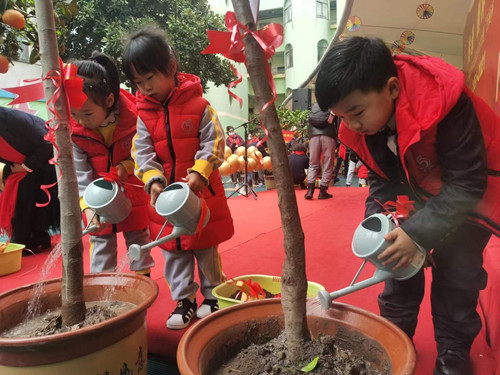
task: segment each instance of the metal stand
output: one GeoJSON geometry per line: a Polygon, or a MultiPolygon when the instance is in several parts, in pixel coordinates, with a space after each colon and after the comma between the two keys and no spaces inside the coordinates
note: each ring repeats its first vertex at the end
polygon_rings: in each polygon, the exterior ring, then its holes
{"type": "Polygon", "coordinates": [[[252,186],[248,185],[248,173],[247,169],[248,163],[247,157],[248,141],[248,132],[247,128],[248,126],[248,122],[234,128],[237,129],[243,126],[244,130],[244,143],[245,151],[244,158],[245,162],[244,177],[244,183],[236,190],[229,195],[227,199],[231,198],[231,197],[237,193],[246,197],[247,197],[251,194],[257,201],[257,195],[252,186]],[[243,192],[239,191],[244,188],[243,192]]]}

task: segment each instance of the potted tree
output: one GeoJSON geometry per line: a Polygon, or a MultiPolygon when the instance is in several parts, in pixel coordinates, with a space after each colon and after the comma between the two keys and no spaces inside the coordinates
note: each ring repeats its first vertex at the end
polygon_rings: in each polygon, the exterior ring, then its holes
{"type": "MultiPolygon", "coordinates": [[[[52,0],[35,0],[35,9],[43,76],[51,79],[44,79],[44,89],[48,104],[53,103],[56,115],[51,124],[55,131],[58,154],[59,197],[61,204],[61,236],[63,267],[63,278],[44,283],[41,293],[40,306],[41,313],[48,309],[61,308],[61,324],[72,329],[66,332],[49,336],[21,338],[0,338],[0,374],[84,374],[93,373],[122,374],[147,372],[147,341],[145,323],[146,309],[152,304],[158,293],[158,288],[155,282],[145,277],[136,275],[101,274],[84,276],[82,255],[83,249],[79,197],[68,123],[69,118],[67,101],[62,83],[52,0]],[[105,291],[111,288],[115,290],[114,299],[136,305],[130,311],[97,324],[77,330],[86,315],[86,302],[105,300],[105,291]],[[54,95],[56,81],[59,86],[60,95],[54,95]]],[[[29,285],[3,293],[0,297],[0,332],[21,322],[26,313],[35,285],[29,285]]],[[[5,7],[7,2],[0,2],[5,7]]]]}
{"type": "MultiPolygon", "coordinates": [[[[393,325],[374,315],[348,306],[336,304],[327,312],[321,311],[318,303],[311,302],[307,306],[306,301],[307,282],[305,268],[304,234],[301,226],[290,169],[288,165],[287,154],[275,105],[268,105],[261,113],[261,118],[269,132],[268,144],[273,162],[273,171],[278,193],[284,240],[285,259],[282,270],[281,304],[273,300],[263,300],[242,304],[224,309],[194,324],[181,340],[177,354],[178,367],[183,375],[213,373],[213,368],[222,361],[220,357],[234,355],[234,349],[238,350],[251,343],[250,337],[260,337],[262,332],[273,338],[283,326],[286,337],[286,356],[292,365],[297,365],[304,356],[304,344],[319,332],[337,334],[346,326],[371,339],[379,340],[377,348],[392,353],[390,348],[371,333],[363,332],[362,327],[375,325],[382,320],[383,337],[391,337],[391,341],[399,343],[394,355],[399,359],[389,361],[394,374],[412,374],[415,366],[415,353],[409,339],[393,325]],[[362,319],[354,318],[354,311],[365,317],[370,315],[369,323],[361,323],[362,319]],[[206,329],[206,325],[215,325],[215,329],[206,329]]],[[[265,68],[266,62],[261,47],[251,34],[247,34],[244,38],[247,68],[254,89],[257,105],[262,108],[273,99],[265,68]]],[[[249,2],[245,0],[231,0],[239,22],[251,30],[256,30],[249,2]]],[[[345,23],[348,15],[344,14],[340,26],[345,23]]],[[[387,354],[391,359],[393,354],[387,354]]]]}

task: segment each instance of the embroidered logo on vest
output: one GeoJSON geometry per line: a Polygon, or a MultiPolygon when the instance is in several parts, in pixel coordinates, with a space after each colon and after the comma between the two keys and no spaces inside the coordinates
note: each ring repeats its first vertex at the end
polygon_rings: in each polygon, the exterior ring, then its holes
{"type": "Polygon", "coordinates": [[[186,133],[190,133],[193,129],[193,125],[191,121],[191,119],[187,119],[189,120],[184,121],[181,126],[182,131],[186,133]]]}
{"type": "Polygon", "coordinates": [[[418,155],[416,158],[416,162],[418,166],[418,168],[422,170],[423,172],[428,173],[433,167],[431,160],[422,156],[423,155],[418,155]]]}
{"type": "Polygon", "coordinates": [[[124,140],[122,143],[122,147],[125,149],[130,149],[132,146],[131,140],[124,140]]]}

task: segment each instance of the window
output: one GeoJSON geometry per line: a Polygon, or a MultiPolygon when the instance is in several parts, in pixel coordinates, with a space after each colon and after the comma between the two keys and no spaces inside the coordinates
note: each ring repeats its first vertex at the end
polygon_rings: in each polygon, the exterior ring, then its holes
{"type": "Polygon", "coordinates": [[[286,69],[292,68],[293,66],[293,49],[291,45],[289,44],[287,44],[285,48],[285,63],[286,69]]]}
{"type": "Polygon", "coordinates": [[[326,51],[327,47],[328,47],[328,43],[327,41],[323,39],[324,40],[320,40],[317,45],[317,59],[318,63],[319,61],[326,51]]]}
{"type": "Polygon", "coordinates": [[[323,18],[328,19],[328,0],[317,0],[316,3],[316,17],[319,18],[323,18]]]}
{"type": "Polygon", "coordinates": [[[30,55],[30,47],[20,42],[19,45],[20,47],[19,52],[19,56],[18,61],[23,62],[29,63],[30,55]]]}
{"type": "Polygon", "coordinates": [[[285,24],[292,21],[292,5],[291,0],[287,0],[285,1],[284,10],[284,22],[285,24]]]}

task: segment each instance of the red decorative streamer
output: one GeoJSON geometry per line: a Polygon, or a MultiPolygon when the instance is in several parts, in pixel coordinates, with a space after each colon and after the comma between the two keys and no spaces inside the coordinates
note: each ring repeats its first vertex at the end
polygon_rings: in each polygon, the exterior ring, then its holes
{"type": "Polygon", "coordinates": [[[238,77],[237,80],[231,82],[228,86],[228,91],[229,95],[239,102],[240,106],[241,109],[243,102],[242,98],[238,96],[231,91],[231,88],[235,87],[237,85],[242,82],[242,75],[236,70],[232,64],[229,64],[230,67],[234,74],[238,77]]]}
{"type": "MultiPolygon", "coordinates": [[[[64,67],[60,58],[60,70],[50,70],[45,77],[34,79],[24,80],[24,82],[35,82],[29,85],[2,89],[18,96],[11,102],[7,105],[36,101],[44,98],[43,81],[49,80],[53,83],[55,90],[53,94],[47,101],[47,109],[53,115],[45,122],[48,132],[43,138],[52,143],[55,150],[54,157],[49,160],[49,163],[58,167],[59,148],[56,143],[56,131],[58,128],[61,117],[56,109],[55,104],[61,95],[61,91],[64,87],[65,97],[65,105],[68,113],[70,106],[79,109],[86,101],[87,97],[83,91],[83,79],[77,76],[77,69],[75,65],[71,64],[65,64],[64,67]],[[54,127],[49,126],[53,122],[55,123],[54,127]]],[[[60,172],[58,178],[54,183],[46,185],[41,185],[40,188],[47,196],[47,202],[43,203],[36,203],[36,207],[44,207],[51,203],[51,195],[48,189],[56,185],[62,177],[62,170],[59,168],[60,172]]]]}
{"type": "MultiPolygon", "coordinates": [[[[243,41],[244,37],[250,34],[254,37],[261,47],[264,53],[264,57],[266,61],[274,55],[275,51],[283,42],[283,27],[281,24],[273,23],[267,25],[261,29],[254,31],[250,30],[244,25],[239,23],[234,12],[227,12],[225,18],[225,24],[229,31],[221,31],[207,30],[207,35],[210,41],[209,46],[201,53],[208,54],[215,54],[219,53],[223,55],[227,58],[240,63],[246,63],[245,47],[243,41]]],[[[273,104],[277,97],[276,89],[269,65],[266,63],[266,73],[272,92],[272,99],[263,105],[260,111],[261,113],[268,107],[273,104]]],[[[256,146],[259,146],[267,140],[269,133],[260,119],[260,124],[266,136],[258,142],[256,146]]],[[[230,88],[235,86],[242,80],[238,80],[230,83],[230,88]]],[[[233,97],[234,93],[228,92],[233,97]]],[[[242,76],[237,74],[238,77],[242,76]]]]}

